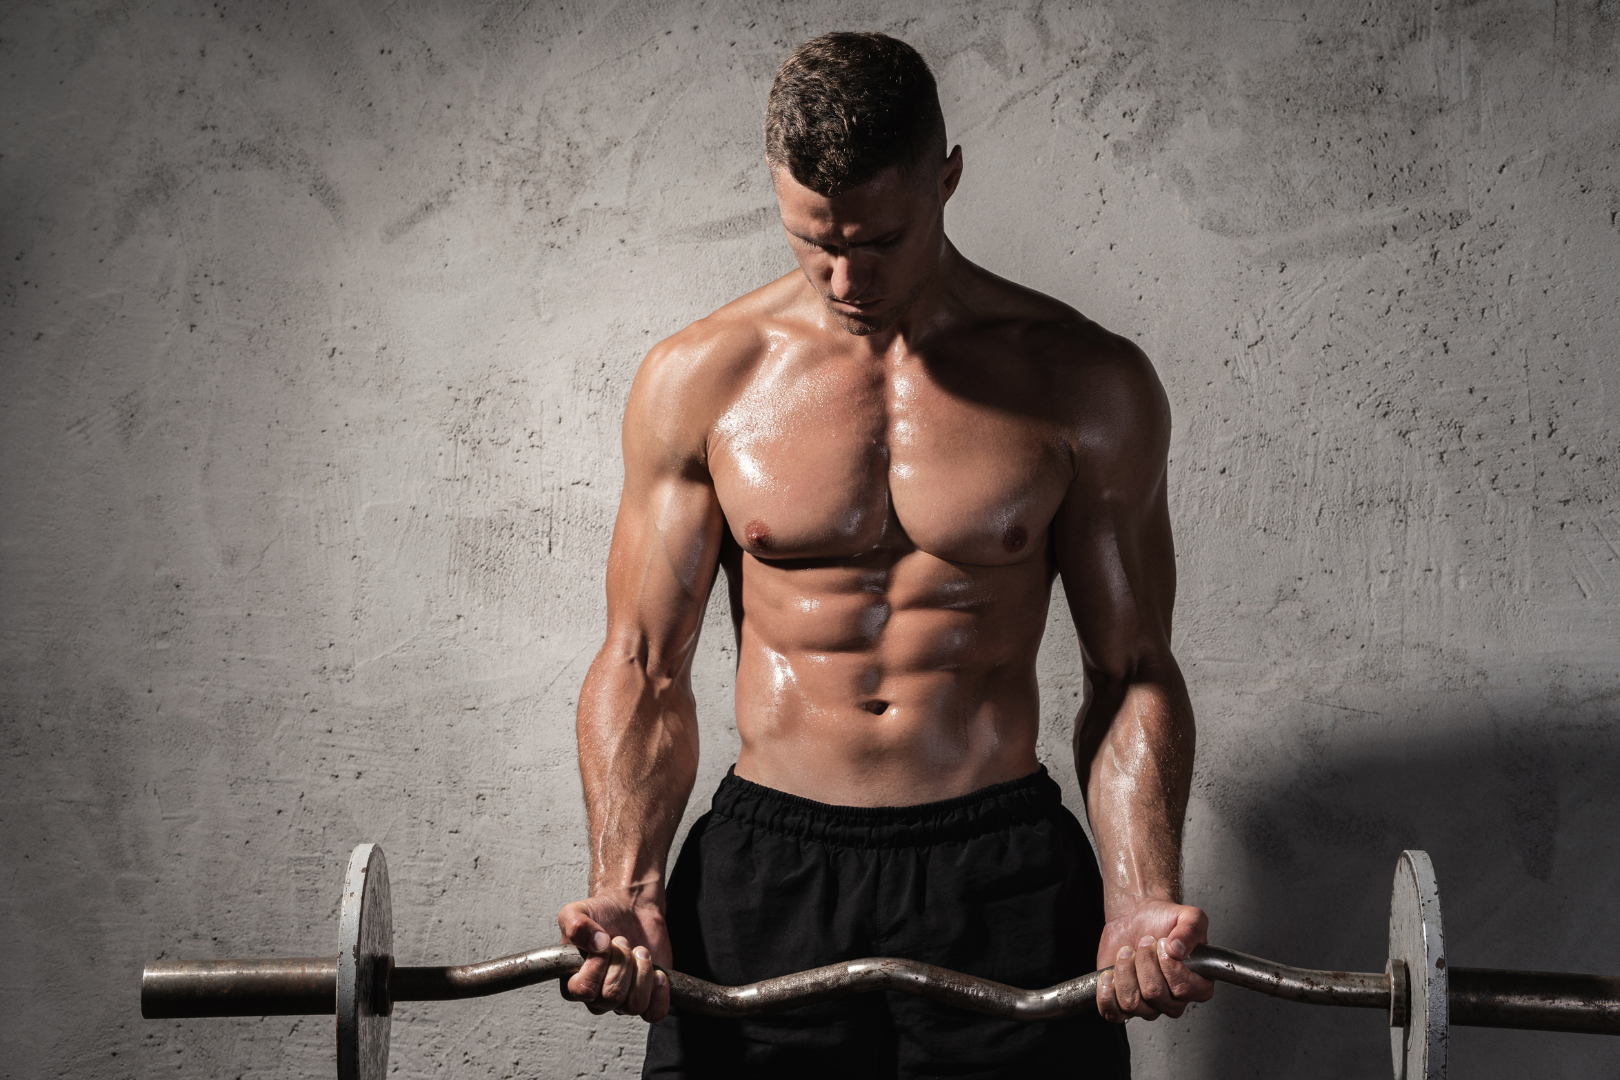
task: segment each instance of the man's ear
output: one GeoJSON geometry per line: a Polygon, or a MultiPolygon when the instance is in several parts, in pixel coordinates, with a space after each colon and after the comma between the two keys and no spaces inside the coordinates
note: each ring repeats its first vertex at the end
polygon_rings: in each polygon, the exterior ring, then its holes
{"type": "Polygon", "coordinates": [[[961,178],[963,166],[963,157],[960,145],[955,145],[945,161],[940,176],[942,205],[949,201],[957,188],[961,178]]]}

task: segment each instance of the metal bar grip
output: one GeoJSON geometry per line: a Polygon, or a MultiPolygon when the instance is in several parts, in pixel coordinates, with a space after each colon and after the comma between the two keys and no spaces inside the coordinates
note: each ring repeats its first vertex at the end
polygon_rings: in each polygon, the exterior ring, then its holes
{"type": "Polygon", "coordinates": [[[579,970],[582,960],[578,950],[570,945],[558,945],[478,963],[456,966],[394,967],[388,979],[389,994],[394,1001],[452,1000],[501,993],[557,978],[567,978],[579,970]]]}
{"type": "Polygon", "coordinates": [[[1274,997],[1310,1004],[1387,1010],[1390,1006],[1391,984],[1389,975],[1382,973],[1317,970],[1294,967],[1216,946],[1202,945],[1195,948],[1184,964],[1188,969],[1206,978],[1238,986],[1274,997]]]}

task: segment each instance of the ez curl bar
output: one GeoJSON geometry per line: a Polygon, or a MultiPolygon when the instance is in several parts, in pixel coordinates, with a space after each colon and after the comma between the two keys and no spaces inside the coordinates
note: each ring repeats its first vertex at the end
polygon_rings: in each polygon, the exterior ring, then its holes
{"type": "MultiPolygon", "coordinates": [[[[574,974],[583,960],[575,947],[558,945],[469,965],[437,967],[395,966],[392,954],[392,913],[386,866],[380,847],[363,843],[352,853],[345,879],[340,921],[340,951],[336,958],[162,961],[147,965],[142,978],[142,1015],[148,1018],[335,1014],[339,1080],[382,1080],[386,1072],[391,1011],[395,1001],[447,1000],[491,995],[574,974]]],[[[1437,884],[1429,856],[1423,851],[1403,851],[1397,865],[1391,904],[1389,958],[1382,974],[1296,968],[1206,944],[1195,949],[1185,965],[1206,978],[1301,1003],[1386,1010],[1389,1017],[1395,1080],[1444,1080],[1449,1026],[1507,1027],[1620,1035],[1620,978],[1449,967],[1445,952],[1437,884]]],[[[1093,1008],[1100,970],[1042,990],[1023,990],[918,962],[890,957],[844,962],[738,987],[725,987],[668,970],[672,1007],[676,1012],[717,1017],[756,1015],[875,990],[901,991],[980,1013],[1024,1021],[1057,1018],[1093,1008]]]]}

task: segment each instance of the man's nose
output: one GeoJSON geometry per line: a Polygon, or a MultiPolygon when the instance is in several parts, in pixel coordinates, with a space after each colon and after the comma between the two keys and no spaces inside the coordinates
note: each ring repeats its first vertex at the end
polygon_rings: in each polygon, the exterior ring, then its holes
{"type": "Polygon", "coordinates": [[[863,261],[848,254],[840,254],[832,258],[832,272],[829,284],[832,296],[836,299],[851,301],[861,300],[871,277],[869,267],[862,265],[863,261]]]}

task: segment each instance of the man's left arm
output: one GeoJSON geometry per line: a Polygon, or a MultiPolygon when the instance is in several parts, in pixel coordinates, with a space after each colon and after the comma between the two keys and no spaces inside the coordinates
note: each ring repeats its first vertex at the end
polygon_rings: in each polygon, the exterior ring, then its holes
{"type": "Polygon", "coordinates": [[[1076,763],[1101,864],[1106,922],[1097,953],[1098,968],[1113,967],[1098,986],[1098,1012],[1111,1021],[1181,1015],[1189,1002],[1209,1000],[1214,986],[1179,962],[1207,938],[1207,918],[1201,910],[1181,903],[1180,857],[1182,826],[1189,794],[1195,742],[1193,715],[1184,680],[1169,647],[1176,568],[1165,486],[1170,427],[1168,402],[1149,361],[1129,342],[1114,338],[1088,370],[1086,405],[1076,434],[1076,476],[1054,524],[1056,558],[1078,634],[1089,688],[1075,730],[1076,763]]]}

